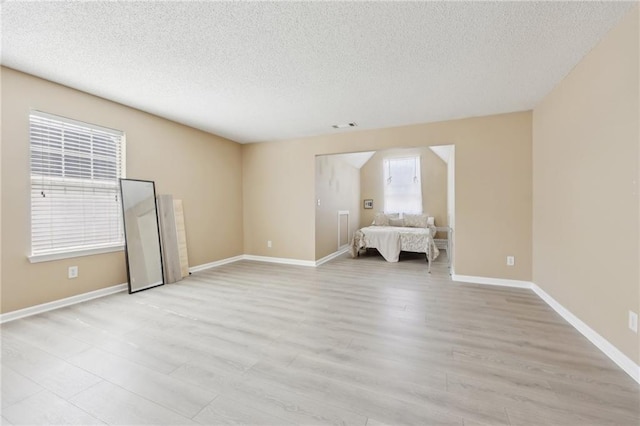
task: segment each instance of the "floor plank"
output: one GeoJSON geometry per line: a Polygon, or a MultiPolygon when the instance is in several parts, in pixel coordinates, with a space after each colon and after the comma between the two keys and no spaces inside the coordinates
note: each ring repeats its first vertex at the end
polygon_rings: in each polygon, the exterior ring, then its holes
{"type": "Polygon", "coordinates": [[[101,381],[101,378],[74,366],[66,361],[56,357],[41,350],[29,343],[2,335],[2,366],[11,368],[41,386],[66,399],[88,388],[101,381]]]}
{"type": "Polygon", "coordinates": [[[80,408],[49,391],[43,390],[3,410],[3,416],[7,418],[12,423],[16,425],[98,425],[104,423],[89,414],[80,408]]]}
{"type": "Polygon", "coordinates": [[[218,395],[211,392],[188,384],[176,379],[172,376],[160,373],[131,362],[125,359],[97,349],[91,349],[71,358],[69,362],[106,380],[158,404],[171,409],[189,418],[193,417],[218,395]]]}
{"type": "Polygon", "coordinates": [[[373,252],[354,260],[345,255],[316,268],[243,261],[196,273],[177,283],[130,295],[117,294],[2,325],[2,424],[51,423],[164,424],[331,424],[367,426],[445,424],[470,425],[636,425],[640,423],[640,388],[635,382],[529,290],[451,282],[444,257],[435,261],[430,275],[423,256],[405,255],[399,263],[388,263],[373,252]]]}
{"type": "Polygon", "coordinates": [[[115,385],[105,381],[79,394],[70,400],[75,405],[107,424],[120,425],[135,425],[139,424],[160,425],[178,425],[195,424],[191,420],[172,411],[115,385]]]}
{"type": "Polygon", "coordinates": [[[238,402],[226,396],[221,395],[203,409],[194,419],[199,423],[207,425],[267,425],[280,426],[294,425],[296,424],[283,419],[258,410],[248,405],[244,402],[238,402]]]}
{"type": "Polygon", "coordinates": [[[16,372],[11,368],[7,366],[2,366],[0,373],[1,392],[0,397],[3,408],[16,403],[42,390],[42,387],[26,377],[16,372]]]}

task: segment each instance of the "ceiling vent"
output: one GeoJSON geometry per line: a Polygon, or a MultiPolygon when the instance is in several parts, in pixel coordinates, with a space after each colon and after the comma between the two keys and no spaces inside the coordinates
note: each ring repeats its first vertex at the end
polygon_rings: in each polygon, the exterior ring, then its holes
{"type": "Polygon", "coordinates": [[[355,127],[358,125],[354,122],[350,122],[352,123],[340,124],[336,124],[332,126],[333,128],[337,129],[341,129],[353,127],[355,127]]]}

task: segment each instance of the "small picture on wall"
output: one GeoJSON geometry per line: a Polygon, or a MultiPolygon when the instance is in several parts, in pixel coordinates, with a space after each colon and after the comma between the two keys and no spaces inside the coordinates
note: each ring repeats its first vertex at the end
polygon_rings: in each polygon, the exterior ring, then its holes
{"type": "Polygon", "coordinates": [[[365,199],[364,202],[364,209],[373,209],[373,200],[371,199],[365,199]]]}

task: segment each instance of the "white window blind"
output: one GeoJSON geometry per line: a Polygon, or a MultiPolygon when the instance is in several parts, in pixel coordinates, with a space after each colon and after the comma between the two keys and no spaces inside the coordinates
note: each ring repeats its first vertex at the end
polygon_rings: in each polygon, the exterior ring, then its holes
{"type": "Polygon", "coordinates": [[[124,241],[119,190],[119,178],[125,177],[124,162],[125,137],[122,132],[76,121],[61,117],[35,111],[30,114],[31,217],[31,256],[89,250],[122,245],[124,241]]]}
{"type": "Polygon", "coordinates": [[[420,164],[420,156],[415,157],[401,158],[393,158],[385,159],[383,163],[384,171],[384,213],[397,213],[422,214],[422,198],[420,164]]]}

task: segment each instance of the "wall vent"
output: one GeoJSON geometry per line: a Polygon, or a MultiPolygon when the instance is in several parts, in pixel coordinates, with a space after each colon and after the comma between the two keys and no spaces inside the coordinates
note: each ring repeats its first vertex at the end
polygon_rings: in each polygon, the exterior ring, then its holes
{"type": "Polygon", "coordinates": [[[342,129],[351,127],[355,127],[358,125],[354,122],[349,122],[351,123],[342,124],[338,124],[332,125],[333,128],[338,129],[342,129]]]}

